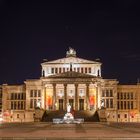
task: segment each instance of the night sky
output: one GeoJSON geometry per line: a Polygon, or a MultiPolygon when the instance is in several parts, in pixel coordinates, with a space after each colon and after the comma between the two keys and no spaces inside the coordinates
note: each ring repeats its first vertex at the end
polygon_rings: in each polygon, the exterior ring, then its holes
{"type": "Polygon", "coordinates": [[[140,78],[140,10],[138,1],[132,0],[113,0],[109,1],[103,0],[91,1],[74,0],[56,1],[50,0],[45,2],[27,1],[1,0],[0,3],[0,84],[6,83],[11,84],[22,84],[27,79],[35,79],[40,77],[41,73],[41,67],[40,63],[42,63],[43,59],[52,60],[65,57],[66,52],[70,46],[77,51],[77,56],[85,59],[94,60],[99,57],[102,64],[102,77],[107,79],[111,78],[119,80],[121,84],[127,84],[137,83],[137,79],[140,78]]]}

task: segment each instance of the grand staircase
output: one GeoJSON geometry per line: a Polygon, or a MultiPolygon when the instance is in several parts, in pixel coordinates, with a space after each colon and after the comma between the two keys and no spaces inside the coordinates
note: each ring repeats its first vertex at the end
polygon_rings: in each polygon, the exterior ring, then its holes
{"type": "MultiPolygon", "coordinates": [[[[99,116],[97,111],[75,111],[70,113],[74,114],[73,115],[75,119],[78,118],[83,118],[85,122],[99,122],[99,116]]],[[[53,118],[61,118],[61,120],[64,116],[66,112],[67,111],[45,111],[42,117],[42,121],[45,122],[52,122],[53,120],[53,118]]]]}

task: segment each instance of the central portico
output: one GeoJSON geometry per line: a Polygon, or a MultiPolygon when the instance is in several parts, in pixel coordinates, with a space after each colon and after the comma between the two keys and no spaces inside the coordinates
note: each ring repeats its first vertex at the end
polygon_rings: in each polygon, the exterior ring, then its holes
{"type": "Polygon", "coordinates": [[[66,110],[66,107],[68,103],[71,105],[71,109],[74,110],[91,110],[99,108],[100,104],[101,103],[97,100],[100,100],[98,96],[100,90],[98,85],[97,87],[97,85],[98,83],[96,78],[93,76],[70,71],[62,74],[54,75],[50,76],[46,79],[43,78],[44,94],[44,108],[47,110],[66,110]]]}

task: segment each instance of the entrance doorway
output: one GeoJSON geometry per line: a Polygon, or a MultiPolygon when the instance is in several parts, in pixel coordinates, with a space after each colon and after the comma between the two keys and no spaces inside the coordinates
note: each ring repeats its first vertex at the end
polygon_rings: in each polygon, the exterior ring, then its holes
{"type": "Polygon", "coordinates": [[[59,110],[63,110],[63,99],[59,99],[59,110]]]}
{"type": "Polygon", "coordinates": [[[84,110],[84,99],[79,99],[79,110],[84,110]]]}
{"type": "Polygon", "coordinates": [[[71,107],[71,110],[75,109],[74,108],[74,99],[69,99],[69,103],[71,107]]]}

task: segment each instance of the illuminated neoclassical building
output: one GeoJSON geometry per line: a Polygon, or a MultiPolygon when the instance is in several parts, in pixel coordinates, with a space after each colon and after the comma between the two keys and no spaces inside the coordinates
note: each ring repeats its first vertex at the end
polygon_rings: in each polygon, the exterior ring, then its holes
{"type": "Polygon", "coordinates": [[[101,75],[101,63],[98,61],[94,61],[78,58],[74,49],[70,48],[66,53],[66,57],[59,59],[51,61],[47,61],[41,64],[42,68],[42,74],[40,79],[30,79],[25,81],[23,85],[12,85],[4,84],[0,86],[0,111],[3,117],[4,121],[15,122],[20,121],[25,122],[34,121],[35,115],[36,107],[38,107],[43,111],[59,111],[65,111],[68,103],[71,105],[71,110],[77,111],[94,112],[104,107],[107,121],[122,122],[136,122],[140,121],[140,84],[132,85],[119,85],[119,82],[115,79],[104,79],[101,75]]]}

